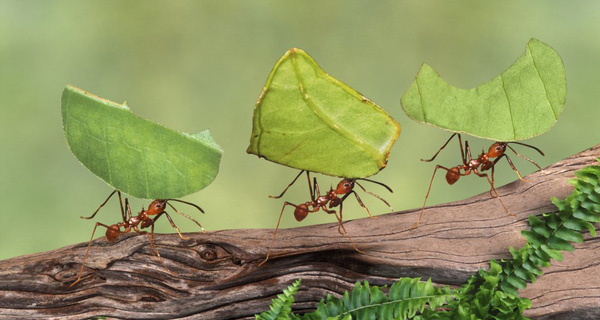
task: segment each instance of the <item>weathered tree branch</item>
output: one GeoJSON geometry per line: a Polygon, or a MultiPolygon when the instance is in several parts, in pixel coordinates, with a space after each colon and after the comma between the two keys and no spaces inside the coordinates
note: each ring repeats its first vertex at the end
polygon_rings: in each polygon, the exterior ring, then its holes
{"type": "MultiPolygon", "coordinates": [[[[525,242],[519,231],[527,227],[527,216],[554,211],[550,198],[554,196],[565,198],[573,190],[567,181],[577,169],[595,164],[600,152],[600,145],[543,169],[546,174],[537,172],[528,176],[529,182],[517,181],[498,189],[505,203],[517,217],[508,216],[487,192],[466,200],[428,208],[420,226],[414,230],[407,230],[418,218],[419,209],[346,222],[345,226],[357,244],[367,254],[360,254],[353,250],[346,238],[337,232],[337,224],[332,224],[280,230],[269,262],[258,268],[265,255],[273,230],[233,230],[188,234],[189,240],[183,240],[176,234],[156,236],[156,246],[172,274],[166,271],[151,250],[146,237],[133,234],[127,235],[110,244],[103,238],[94,241],[86,266],[84,279],[72,288],[68,285],[76,279],[87,243],[83,243],[51,251],[0,261],[0,318],[21,319],[47,318],[78,319],[96,316],[133,319],[253,319],[252,315],[266,310],[272,299],[297,278],[303,279],[295,307],[297,311],[309,310],[328,293],[339,294],[351,288],[356,281],[366,280],[375,285],[386,285],[400,277],[431,277],[436,284],[458,286],[480,268],[487,268],[491,259],[509,258],[508,246],[521,247],[525,242]]],[[[531,299],[533,306],[525,315],[537,319],[600,319],[600,240],[587,237],[584,243],[575,245],[577,251],[564,254],[564,262],[555,262],[535,284],[530,284],[521,294],[531,299]]]]}

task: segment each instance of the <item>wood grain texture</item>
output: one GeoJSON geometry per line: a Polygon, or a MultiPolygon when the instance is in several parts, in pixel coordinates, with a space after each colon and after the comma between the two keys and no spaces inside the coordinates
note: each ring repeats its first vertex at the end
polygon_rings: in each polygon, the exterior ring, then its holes
{"type": "MultiPolygon", "coordinates": [[[[0,319],[78,319],[96,316],[132,319],[253,319],[253,315],[267,309],[271,299],[298,278],[303,280],[296,298],[295,311],[308,311],[327,294],[339,294],[351,288],[356,281],[366,280],[375,285],[387,285],[399,277],[431,277],[435,284],[458,286],[479,269],[488,267],[490,259],[510,258],[507,247],[520,247],[526,242],[520,235],[529,215],[546,213],[555,210],[549,199],[553,196],[564,198],[573,191],[567,182],[576,170],[595,164],[600,152],[599,145],[544,169],[545,174],[538,172],[528,175],[529,182],[517,181],[497,189],[506,205],[517,217],[508,216],[497,202],[487,192],[466,200],[427,208],[421,225],[415,230],[407,229],[417,220],[419,209],[346,222],[345,226],[365,255],[354,251],[347,239],[337,232],[337,224],[332,224],[280,230],[269,262],[258,268],[265,255],[272,233],[271,229],[233,230],[186,234],[190,239],[181,239],[177,234],[156,235],[156,245],[171,273],[164,269],[152,252],[146,237],[134,234],[125,235],[114,243],[108,243],[103,237],[94,241],[85,269],[85,279],[73,287],[68,287],[77,275],[88,242],[51,251],[0,261],[0,319]]],[[[586,237],[584,243],[576,245],[577,251],[564,254],[564,262],[553,262],[552,267],[544,269],[545,275],[522,291],[522,296],[532,299],[533,306],[525,314],[535,319],[599,319],[600,313],[600,240],[586,237]]]]}

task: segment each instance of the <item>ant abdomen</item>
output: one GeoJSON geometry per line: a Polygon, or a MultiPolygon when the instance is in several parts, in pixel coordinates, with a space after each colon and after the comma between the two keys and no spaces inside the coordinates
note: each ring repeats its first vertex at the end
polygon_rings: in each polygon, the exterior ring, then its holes
{"type": "Polygon", "coordinates": [[[108,242],[113,242],[118,238],[121,233],[120,229],[116,225],[112,225],[108,227],[105,235],[108,242]]]}
{"type": "Polygon", "coordinates": [[[460,173],[458,169],[456,168],[452,168],[446,172],[446,180],[449,185],[453,185],[456,181],[458,181],[460,177],[460,173]]]}
{"type": "Polygon", "coordinates": [[[297,206],[294,212],[295,219],[299,222],[306,218],[309,212],[308,211],[308,206],[305,204],[301,204],[297,206]]]}

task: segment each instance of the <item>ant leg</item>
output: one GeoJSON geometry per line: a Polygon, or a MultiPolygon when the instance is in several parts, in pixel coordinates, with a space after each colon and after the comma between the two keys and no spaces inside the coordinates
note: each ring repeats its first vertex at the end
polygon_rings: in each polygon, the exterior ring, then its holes
{"type": "Polygon", "coordinates": [[[85,264],[86,259],[87,259],[94,236],[96,230],[98,226],[102,226],[108,229],[110,228],[107,225],[97,222],[93,230],[90,241],[89,241],[85,255],[81,265],[80,270],[78,274],[77,280],[71,284],[70,285],[71,288],[73,286],[81,280],[81,275],[82,275],[85,264]]]}
{"type": "Polygon", "coordinates": [[[151,232],[149,236],[148,233],[144,231],[140,231],[135,226],[135,231],[140,234],[145,234],[150,242],[151,247],[163,266],[169,273],[173,274],[173,272],[167,267],[158,251],[157,251],[156,247],[154,243],[154,223],[152,223],[151,228],[151,232]]]}
{"type": "MultiPolygon", "coordinates": [[[[310,176],[310,172],[308,171],[306,171],[307,175],[307,180],[309,188],[310,198],[314,201],[315,197],[316,199],[315,192],[316,190],[314,186],[311,186],[310,176]]],[[[314,177],[314,182],[316,185],[316,177],[314,177]]]]}
{"type": "MultiPolygon", "coordinates": [[[[492,164],[491,173],[491,184],[494,185],[495,183],[494,179],[495,169],[495,161],[493,166],[492,164]]],[[[493,194],[492,193],[492,188],[491,190],[490,188],[489,193],[492,199],[497,197],[493,194]]]]}
{"type": "MultiPolygon", "coordinates": [[[[467,163],[471,161],[472,159],[471,150],[469,146],[467,139],[465,142],[465,154],[463,157],[463,165],[468,166],[467,163]]],[[[462,152],[462,147],[461,150],[462,152]]]]}
{"type": "MultiPolygon", "coordinates": [[[[95,211],[91,216],[87,217],[82,216],[79,218],[86,219],[91,219],[95,217],[95,216],[99,211],[109,200],[114,194],[118,192],[119,196],[120,199],[121,195],[120,191],[116,190],[114,190],[106,199],[95,211]]],[[[123,211],[123,207],[121,202],[121,208],[123,211]]]]}
{"type": "Polygon", "coordinates": [[[462,154],[462,142],[460,142],[460,134],[456,133],[453,133],[443,146],[434,154],[432,158],[428,159],[420,159],[422,160],[420,161],[429,162],[433,161],[442,150],[447,146],[454,136],[458,135],[459,139],[459,142],[461,146],[461,156],[462,154]]]}
{"type": "MultiPolygon", "coordinates": [[[[271,198],[277,199],[282,197],[287,191],[296,181],[305,170],[301,170],[300,172],[287,187],[283,190],[281,194],[277,196],[268,196],[271,198]]],[[[310,177],[309,179],[309,189],[310,187],[310,177]]],[[[308,176],[308,171],[306,171],[307,173],[308,176]]]]}
{"type": "Polygon", "coordinates": [[[358,194],[354,191],[352,191],[348,193],[342,198],[340,205],[340,209],[341,207],[341,205],[346,198],[351,194],[354,194],[355,197],[360,206],[366,210],[370,218],[374,219],[378,218],[372,216],[369,210],[366,206],[362,201],[358,194]]]}
{"type": "MultiPolygon", "coordinates": [[[[205,230],[201,224],[196,220],[190,216],[181,212],[178,211],[174,206],[167,202],[167,203],[176,213],[185,217],[191,220],[197,224],[201,229],[204,234],[205,230]]],[[[169,215],[167,213],[167,216],[172,225],[178,232],[182,239],[189,239],[182,236],[181,235],[178,228],[175,226],[171,219],[169,215]]],[[[155,220],[159,217],[157,216],[154,220],[155,220]]]]}
{"type": "MultiPolygon", "coordinates": [[[[160,215],[164,213],[169,221],[171,225],[178,233],[181,238],[186,240],[191,238],[187,237],[184,237],[181,233],[179,229],[175,224],[168,213],[165,211],[162,212],[162,213],[157,216],[154,220],[155,221],[157,220],[160,215]]],[[[203,231],[204,233],[204,229],[202,229],[203,231]]],[[[154,223],[153,224],[154,226],[154,223]]]]}
{"type": "MultiPolygon", "coordinates": [[[[508,155],[504,154],[503,155],[506,159],[510,166],[517,174],[521,181],[528,182],[531,180],[524,179],[521,175],[519,171],[514,165],[512,161],[508,155]]],[[[538,165],[534,163],[535,165],[539,167],[538,165]]],[[[541,171],[541,168],[540,169],[541,171]]]]}
{"type": "Polygon", "coordinates": [[[524,179],[521,175],[519,171],[514,165],[512,161],[509,157],[508,155],[504,154],[503,155],[506,159],[510,166],[517,174],[521,181],[528,182],[531,180],[524,179]]]}
{"type": "MultiPolygon", "coordinates": [[[[512,170],[516,172],[520,180],[525,182],[529,182],[529,180],[524,179],[517,168],[514,165],[512,161],[508,156],[508,155],[504,153],[496,159],[495,160],[492,166],[492,170],[495,167],[496,163],[500,161],[503,157],[505,157],[510,166],[512,170]]],[[[492,177],[492,181],[493,183],[493,179],[492,177]]]]}
{"type": "Polygon", "coordinates": [[[451,171],[449,169],[440,165],[436,165],[436,167],[434,170],[426,196],[421,211],[418,221],[410,227],[411,230],[416,228],[420,223],[423,216],[424,210],[432,185],[436,173],[439,168],[443,169],[447,171],[451,171]]]}
{"type": "Polygon", "coordinates": [[[289,205],[295,207],[293,208],[297,208],[297,205],[290,203],[286,201],[283,206],[274,232],[272,238],[266,257],[258,266],[262,266],[265,262],[266,263],[269,258],[270,254],[280,223],[285,207],[289,205]]]}
{"type": "MultiPolygon", "coordinates": [[[[462,139],[460,134],[458,134],[459,145],[460,147],[461,153],[461,157],[464,159],[466,159],[466,154],[463,148],[463,146],[462,139]]],[[[468,147],[468,141],[465,141],[465,147],[470,153],[470,149],[468,147]]],[[[463,164],[466,164],[466,161],[463,161],[463,164]]]]}
{"type": "MultiPolygon", "coordinates": [[[[389,203],[384,199],[378,195],[368,191],[361,185],[357,182],[355,182],[363,191],[377,198],[383,202],[389,207],[392,212],[393,210],[393,209],[389,203]]],[[[357,197],[358,199],[358,195],[355,193],[357,197]]],[[[360,201],[359,202],[360,204],[360,201]]]]}
{"type": "MultiPolygon", "coordinates": [[[[326,213],[331,214],[335,214],[337,219],[338,219],[338,233],[343,234],[344,234],[341,229],[342,227],[343,229],[343,203],[350,193],[346,193],[341,199],[339,204],[340,208],[340,213],[339,218],[335,210],[330,210],[325,207],[323,207],[323,209],[326,213]]],[[[370,212],[369,215],[370,217],[370,212]]],[[[345,228],[344,231],[345,233],[345,228]]]]}
{"type": "Polygon", "coordinates": [[[516,217],[516,215],[510,212],[506,207],[502,201],[501,198],[496,190],[492,181],[491,181],[489,176],[485,173],[481,173],[476,170],[472,171],[477,175],[481,177],[486,177],[486,178],[490,184],[491,188],[491,192],[492,190],[496,196],[496,197],[500,202],[506,213],[509,215],[516,217]]]}
{"type": "Polygon", "coordinates": [[[335,210],[330,210],[325,207],[321,207],[326,213],[335,215],[338,221],[338,231],[341,235],[340,227],[343,231],[343,234],[347,237],[356,251],[362,254],[365,254],[365,252],[361,250],[357,247],[355,243],[348,233],[343,224],[342,216],[343,208],[343,203],[344,202],[340,203],[340,212],[339,217],[335,210]]]}
{"type": "MultiPolygon", "coordinates": [[[[123,221],[126,222],[130,219],[131,219],[132,215],[131,208],[129,203],[128,198],[125,198],[125,206],[127,214],[127,219],[125,219],[125,214],[123,214],[123,221]]],[[[143,207],[142,210],[143,212],[143,207]]]]}

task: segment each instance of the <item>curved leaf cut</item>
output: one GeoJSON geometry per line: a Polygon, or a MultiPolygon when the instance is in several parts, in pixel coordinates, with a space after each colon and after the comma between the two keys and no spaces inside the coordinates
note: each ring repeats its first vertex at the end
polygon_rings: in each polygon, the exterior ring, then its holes
{"type": "Polygon", "coordinates": [[[400,125],[385,111],[353,89],[324,72],[308,54],[300,49],[292,48],[276,63],[258,100],[254,113],[252,134],[247,152],[290,167],[335,176],[350,178],[361,178],[375,174],[386,166],[390,150],[400,133],[400,125]]]}
{"type": "Polygon", "coordinates": [[[217,175],[222,152],[207,130],[196,134],[188,134],[175,131],[134,115],[125,104],[121,105],[101,98],[75,87],[67,86],[62,95],[62,112],[64,133],[70,150],[84,166],[114,188],[138,198],[157,199],[178,198],[195,192],[209,185],[217,175]]]}
{"type": "Polygon", "coordinates": [[[510,67],[496,78],[473,89],[461,89],[452,86],[445,81],[426,63],[422,66],[410,87],[400,100],[406,114],[415,121],[432,125],[439,128],[498,141],[515,141],[527,139],[543,133],[554,125],[562,111],[566,100],[566,85],[565,70],[561,59],[557,52],[545,43],[532,38],[527,45],[525,53],[510,67]]]}

